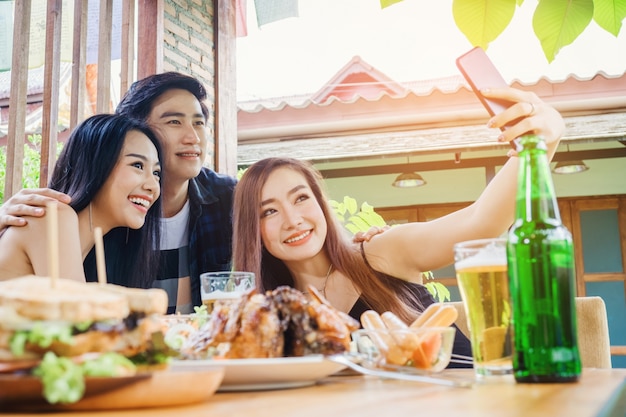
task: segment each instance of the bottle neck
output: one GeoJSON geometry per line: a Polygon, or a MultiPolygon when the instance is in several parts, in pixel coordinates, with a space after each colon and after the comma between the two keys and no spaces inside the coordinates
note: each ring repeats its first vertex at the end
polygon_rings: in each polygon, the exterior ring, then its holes
{"type": "Polygon", "coordinates": [[[539,220],[553,220],[560,223],[560,217],[547,154],[547,148],[543,139],[536,135],[525,135],[520,138],[521,149],[518,153],[520,160],[516,209],[516,218],[528,221],[539,220]]]}

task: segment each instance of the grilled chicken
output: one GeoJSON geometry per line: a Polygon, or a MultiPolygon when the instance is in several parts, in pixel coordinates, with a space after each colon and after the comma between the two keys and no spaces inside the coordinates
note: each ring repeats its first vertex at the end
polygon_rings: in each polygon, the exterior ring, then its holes
{"type": "Polygon", "coordinates": [[[290,287],[284,286],[260,295],[253,290],[239,300],[235,301],[220,300],[216,302],[210,320],[189,338],[181,350],[183,356],[196,358],[216,355],[227,358],[263,358],[287,356],[301,356],[313,354],[330,354],[339,353],[349,350],[351,332],[359,327],[359,323],[347,315],[336,310],[317,292],[311,302],[300,292],[290,287]]]}

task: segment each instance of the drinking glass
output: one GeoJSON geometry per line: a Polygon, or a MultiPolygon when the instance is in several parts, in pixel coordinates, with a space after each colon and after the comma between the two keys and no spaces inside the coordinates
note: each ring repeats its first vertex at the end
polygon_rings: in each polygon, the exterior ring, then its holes
{"type": "Polygon", "coordinates": [[[255,287],[255,276],[253,272],[231,271],[222,271],[218,272],[208,272],[201,274],[200,278],[201,282],[201,295],[203,304],[207,306],[208,313],[212,312],[216,300],[233,299],[238,299],[249,290],[255,287]]]}
{"type": "Polygon", "coordinates": [[[479,377],[512,374],[511,316],[512,312],[510,299],[506,252],[506,238],[494,238],[462,242],[454,245],[456,275],[466,314],[472,347],[475,373],[479,377]]]}

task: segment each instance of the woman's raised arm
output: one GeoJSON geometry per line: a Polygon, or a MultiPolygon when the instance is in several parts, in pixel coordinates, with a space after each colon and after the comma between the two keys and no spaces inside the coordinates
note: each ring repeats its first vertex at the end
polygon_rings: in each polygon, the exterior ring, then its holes
{"type": "MultiPolygon", "coordinates": [[[[515,151],[511,150],[508,156],[512,156],[499,171],[474,203],[465,208],[433,221],[412,223],[396,226],[382,234],[375,236],[364,246],[369,261],[375,269],[402,278],[412,280],[421,272],[440,268],[453,262],[453,244],[466,240],[499,236],[510,226],[514,218],[514,211],[517,186],[518,162],[515,151]]],[[[549,158],[553,157],[564,130],[564,122],[558,111],[541,100],[536,94],[512,88],[484,91],[485,96],[501,99],[515,103],[506,110],[490,119],[488,126],[492,128],[498,128],[516,119],[521,119],[516,124],[508,128],[498,136],[497,141],[505,143],[525,134],[533,133],[543,137],[547,144],[549,158]]]]}

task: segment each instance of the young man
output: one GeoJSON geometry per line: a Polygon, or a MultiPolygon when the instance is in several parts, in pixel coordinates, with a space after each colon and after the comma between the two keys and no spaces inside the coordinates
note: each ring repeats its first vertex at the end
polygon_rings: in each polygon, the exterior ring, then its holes
{"type": "MultiPolygon", "coordinates": [[[[197,79],[178,73],[170,72],[149,76],[134,83],[118,105],[116,112],[147,122],[157,135],[163,147],[163,176],[161,186],[163,213],[161,221],[161,264],[154,285],[167,290],[169,299],[168,313],[188,313],[193,311],[193,306],[201,305],[199,276],[202,272],[229,270],[231,265],[232,221],[232,201],[236,179],[215,172],[203,166],[206,156],[209,131],[206,125],[209,114],[205,104],[206,90],[197,79]]],[[[44,205],[48,199],[59,198],[58,194],[40,190],[32,190],[19,192],[0,208],[0,230],[10,225],[19,226],[25,224],[26,219],[19,219],[20,215],[39,215],[32,206],[44,205]]],[[[84,261],[85,273],[88,280],[96,280],[95,255],[92,251],[84,261]]],[[[117,234],[126,234],[126,229],[115,229],[105,236],[105,251],[107,239],[117,234]]],[[[125,254],[106,252],[107,263],[112,262],[125,254]]],[[[108,276],[109,281],[123,285],[129,278],[108,276]]]]}

